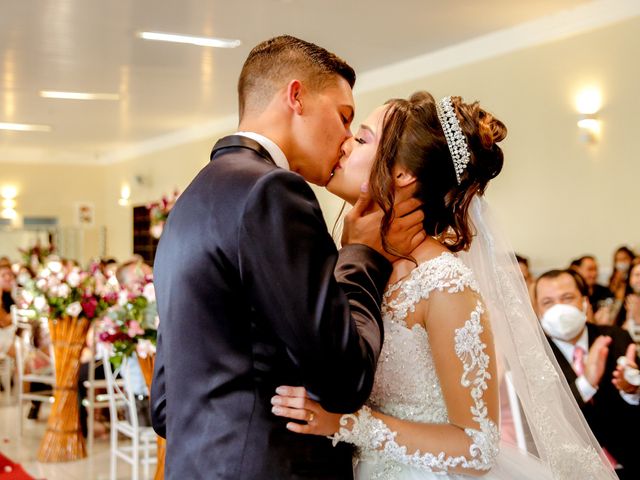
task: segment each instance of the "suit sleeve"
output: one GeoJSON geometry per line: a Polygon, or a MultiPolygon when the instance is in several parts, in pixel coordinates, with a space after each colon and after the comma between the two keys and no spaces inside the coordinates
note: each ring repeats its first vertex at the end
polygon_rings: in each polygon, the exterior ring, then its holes
{"type": "Polygon", "coordinates": [[[311,189],[300,176],[281,170],[274,170],[256,184],[248,197],[239,231],[239,260],[242,283],[255,309],[271,326],[284,343],[291,361],[296,365],[310,394],[328,410],[335,412],[349,412],[357,410],[369,396],[382,343],[382,333],[380,308],[382,293],[391,271],[390,263],[376,252],[363,245],[346,246],[339,254],[328,232],[317,201],[311,189]]]}

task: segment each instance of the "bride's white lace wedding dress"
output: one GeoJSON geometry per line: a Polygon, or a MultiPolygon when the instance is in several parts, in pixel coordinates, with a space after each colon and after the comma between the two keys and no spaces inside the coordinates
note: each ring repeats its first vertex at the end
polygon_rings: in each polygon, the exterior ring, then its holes
{"type": "Polygon", "coordinates": [[[354,415],[344,415],[343,421],[354,420],[353,428],[343,429],[334,436],[334,441],[344,441],[355,444],[358,448],[355,466],[357,480],[418,480],[466,477],[449,472],[455,467],[470,469],[488,479],[543,479],[552,477],[542,462],[512,449],[501,448],[498,426],[489,416],[484,394],[491,377],[488,370],[490,359],[486,346],[480,336],[490,326],[484,318],[484,306],[472,271],[457,257],[449,252],[420,264],[406,278],[387,288],[383,304],[384,342],[377,369],[373,390],[367,405],[354,415]],[[427,302],[433,293],[455,295],[468,290],[474,292],[475,306],[462,324],[453,323],[450,333],[453,350],[447,361],[450,365],[437,365],[442,375],[454,375],[462,390],[456,390],[456,395],[466,391],[466,398],[459,398],[469,418],[464,423],[475,427],[464,429],[470,444],[466,455],[453,455],[445,451],[410,451],[396,441],[396,435],[383,421],[372,416],[372,410],[400,419],[425,424],[448,424],[451,406],[446,404],[442,386],[442,379],[438,376],[428,332],[421,324],[411,320],[421,302],[427,302]]]}

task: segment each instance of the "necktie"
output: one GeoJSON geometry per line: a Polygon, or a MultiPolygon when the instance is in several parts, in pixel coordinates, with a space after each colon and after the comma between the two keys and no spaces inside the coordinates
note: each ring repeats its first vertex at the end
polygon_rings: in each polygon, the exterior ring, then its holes
{"type": "Polygon", "coordinates": [[[579,346],[575,346],[573,354],[573,367],[578,377],[584,374],[584,356],[585,352],[583,348],[579,346]]]}

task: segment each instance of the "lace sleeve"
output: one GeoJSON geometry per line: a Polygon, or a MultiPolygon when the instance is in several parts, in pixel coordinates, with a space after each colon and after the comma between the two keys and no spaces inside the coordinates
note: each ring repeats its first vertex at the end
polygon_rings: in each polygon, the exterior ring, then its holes
{"type": "Polygon", "coordinates": [[[477,296],[470,290],[454,294],[443,292],[432,296],[427,326],[434,362],[440,381],[447,408],[449,423],[444,425],[420,424],[391,418],[364,407],[355,414],[344,415],[341,419],[341,429],[332,437],[334,445],[339,441],[352,443],[364,451],[375,450],[390,460],[431,472],[446,473],[453,469],[457,472],[466,470],[487,471],[494,465],[499,449],[499,431],[492,418],[496,418],[498,406],[497,386],[494,382],[495,365],[490,328],[484,319],[484,308],[477,296]]]}

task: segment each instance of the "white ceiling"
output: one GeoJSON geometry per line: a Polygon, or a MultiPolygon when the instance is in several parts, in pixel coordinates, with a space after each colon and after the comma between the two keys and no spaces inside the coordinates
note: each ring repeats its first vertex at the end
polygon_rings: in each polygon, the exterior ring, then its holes
{"type": "Polygon", "coordinates": [[[288,33],[319,44],[340,55],[362,73],[547,16],[588,4],[589,0],[411,0],[381,1],[371,0],[0,0],[0,121],[52,125],[52,132],[0,132],[0,162],[100,162],[137,144],[203,124],[208,129],[214,122],[227,120],[236,113],[235,83],[242,64],[253,45],[271,36],[288,33]],[[135,33],[144,30],[239,39],[243,45],[235,49],[218,49],[137,39],[135,33]],[[119,101],[92,101],[45,99],[37,94],[41,90],[116,92],[122,96],[119,101]]]}

